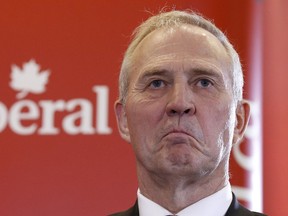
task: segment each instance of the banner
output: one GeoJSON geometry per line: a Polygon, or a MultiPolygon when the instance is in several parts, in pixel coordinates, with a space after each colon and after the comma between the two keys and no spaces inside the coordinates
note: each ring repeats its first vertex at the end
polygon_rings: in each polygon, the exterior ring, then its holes
{"type": "MultiPolygon", "coordinates": [[[[227,0],[217,1],[210,0],[200,1],[135,1],[86,0],[82,1],[43,1],[29,0],[25,1],[12,1],[1,2],[0,15],[0,27],[3,31],[0,35],[0,75],[0,192],[0,215],[11,216],[51,215],[55,216],[104,215],[128,208],[135,202],[137,186],[137,182],[134,156],[130,145],[124,142],[119,136],[113,109],[113,104],[118,94],[118,75],[123,55],[129,43],[132,30],[153,13],[157,13],[162,8],[193,9],[212,19],[228,36],[239,52],[243,63],[246,79],[251,79],[246,87],[246,95],[248,99],[252,95],[251,56],[251,32],[258,25],[253,17],[253,1],[231,1],[227,0]]],[[[231,163],[231,181],[236,194],[240,197],[244,205],[262,211],[262,184],[252,184],[251,178],[258,169],[257,178],[262,181],[261,151],[256,161],[259,166],[249,169],[256,162],[250,147],[255,140],[247,137],[240,146],[234,148],[231,163]],[[257,187],[256,194],[252,187],[257,187]]],[[[256,106],[257,112],[252,116],[253,124],[258,121],[261,108],[256,106]]],[[[256,140],[257,145],[261,147],[261,132],[256,140]]]]}

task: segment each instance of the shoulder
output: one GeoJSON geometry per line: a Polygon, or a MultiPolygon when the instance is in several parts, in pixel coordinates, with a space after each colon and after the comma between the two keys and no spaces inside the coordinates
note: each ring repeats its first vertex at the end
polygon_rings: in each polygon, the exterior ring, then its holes
{"type": "Polygon", "coordinates": [[[225,215],[226,216],[266,216],[266,215],[261,213],[255,212],[253,212],[242,206],[237,200],[234,194],[233,193],[233,198],[232,202],[227,211],[225,215]]]}
{"type": "Polygon", "coordinates": [[[239,214],[236,214],[236,211],[235,214],[231,214],[231,216],[233,215],[234,216],[239,216],[237,215],[241,216],[243,215],[244,216],[267,216],[264,214],[260,213],[251,211],[241,205],[240,204],[237,212],[239,214]]]}
{"type": "Polygon", "coordinates": [[[125,211],[116,213],[109,215],[110,216],[139,216],[138,203],[136,202],[132,207],[125,211]]]}

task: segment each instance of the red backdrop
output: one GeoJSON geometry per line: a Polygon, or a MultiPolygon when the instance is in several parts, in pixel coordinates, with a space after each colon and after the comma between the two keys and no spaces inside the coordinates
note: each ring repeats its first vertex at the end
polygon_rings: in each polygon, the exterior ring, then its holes
{"type": "Polygon", "coordinates": [[[117,97],[117,78],[123,54],[128,44],[132,30],[143,20],[150,16],[149,10],[155,13],[165,6],[180,9],[194,9],[213,19],[217,26],[226,32],[240,54],[246,77],[245,96],[260,106],[252,117],[251,128],[258,134],[256,138],[248,134],[238,150],[243,158],[235,156],[235,150],[231,161],[232,185],[244,204],[257,210],[262,209],[262,195],[264,195],[264,211],[272,215],[278,215],[273,202],[277,198],[276,191],[281,195],[283,202],[287,189],[287,169],[283,170],[285,166],[285,127],[281,127],[287,119],[287,103],[283,106],[282,92],[286,89],[285,84],[285,61],[280,52],[288,52],[282,45],[287,37],[287,30],[282,34],[287,22],[282,19],[285,15],[281,6],[285,0],[277,2],[281,5],[275,8],[270,1],[266,6],[262,1],[199,0],[163,1],[148,0],[144,1],[126,1],[98,0],[71,1],[66,0],[44,1],[29,0],[23,1],[10,0],[1,2],[0,13],[0,153],[0,215],[11,216],[51,215],[56,216],[103,215],[127,208],[134,203],[137,186],[133,153],[129,145],[119,138],[112,105],[117,97]],[[264,89],[264,121],[269,125],[264,127],[264,194],[262,194],[262,107],[262,76],[269,89],[264,89]],[[275,40],[274,31],[278,33],[279,40],[275,40]],[[268,36],[262,43],[263,32],[268,36]],[[263,57],[265,70],[262,75],[262,65],[263,57]],[[273,63],[280,60],[282,64],[277,64],[277,69],[273,63]],[[278,21],[281,16],[282,26],[278,21]],[[272,199],[265,195],[269,193],[272,199]],[[262,52],[267,43],[267,48],[262,52]]]}
{"type": "Polygon", "coordinates": [[[263,14],[265,26],[263,26],[264,40],[264,53],[263,57],[264,61],[263,68],[263,91],[264,95],[263,102],[264,122],[263,126],[264,144],[263,148],[264,152],[264,191],[266,196],[264,196],[264,206],[270,215],[288,215],[287,199],[288,185],[288,170],[287,166],[288,162],[287,130],[288,114],[288,100],[286,95],[288,91],[287,81],[288,81],[287,65],[288,47],[288,15],[286,10],[288,3],[286,0],[277,0],[273,1],[266,1],[263,14]]]}

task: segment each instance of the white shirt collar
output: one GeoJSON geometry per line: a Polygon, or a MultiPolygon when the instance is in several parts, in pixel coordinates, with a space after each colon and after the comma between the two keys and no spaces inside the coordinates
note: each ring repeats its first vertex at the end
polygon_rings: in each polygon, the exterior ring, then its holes
{"type": "MultiPolygon", "coordinates": [[[[207,216],[224,216],[229,207],[232,201],[231,185],[227,184],[226,186],[217,192],[189,206],[177,213],[177,216],[193,216],[191,215],[200,216],[204,215],[207,216]]],[[[154,202],[148,199],[148,198],[141,194],[139,188],[137,194],[138,199],[139,213],[140,216],[157,216],[174,215],[161,206],[154,202]]]]}

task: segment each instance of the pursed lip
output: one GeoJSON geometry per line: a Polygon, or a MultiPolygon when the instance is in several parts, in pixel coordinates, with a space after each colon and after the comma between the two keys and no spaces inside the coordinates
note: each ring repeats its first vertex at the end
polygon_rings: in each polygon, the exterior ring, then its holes
{"type": "Polygon", "coordinates": [[[171,135],[175,134],[175,135],[179,134],[181,137],[181,135],[185,135],[192,136],[190,133],[185,130],[181,129],[173,129],[171,130],[170,130],[166,133],[164,134],[163,138],[169,135],[171,135]]]}
{"type": "Polygon", "coordinates": [[[164,135],[163,140],[167,145],[167,147],[178,146],[181,144],[181,146],[183,145],[187,146],[186,145],[190,143],[190,140],[189,142],[191,135],[184,130],[174,129],[164,135]]]}
{"type": "Polygon", "coordinates": [[[198,144],[199,146],[197,139],[194,137],[193,132],[194,131],[188,131],[187,129],[183,128],[167,127],[166,130],[163,131],[161,140],[164,141],[166,147],[179,146],[192,146],[197,148],[198,144]]]}

